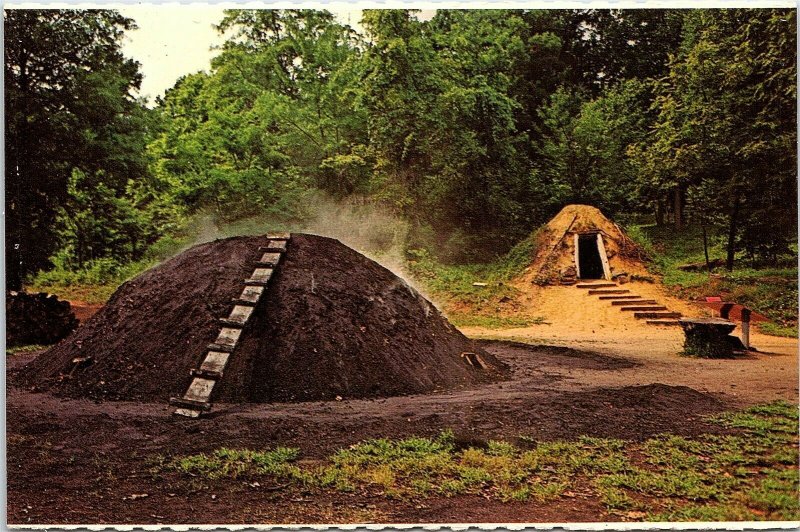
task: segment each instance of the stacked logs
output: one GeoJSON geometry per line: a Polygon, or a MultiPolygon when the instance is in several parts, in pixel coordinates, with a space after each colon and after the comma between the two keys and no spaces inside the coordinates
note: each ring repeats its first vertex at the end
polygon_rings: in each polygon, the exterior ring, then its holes
{"type": "Polygon", "coordinates": [[[70,302],[59,300],[57,296],[44,293],[38,293],[32,294],[24,292],[6,291],[6,346],[14,346],[34,344],[47,345],[56,343],[67,336],[78,326],[79,322],[72,311],[70,302]]]}

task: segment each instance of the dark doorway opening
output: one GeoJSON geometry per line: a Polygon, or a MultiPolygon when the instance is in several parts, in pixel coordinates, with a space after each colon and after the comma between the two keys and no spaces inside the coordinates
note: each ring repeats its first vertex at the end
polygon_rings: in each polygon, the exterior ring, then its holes
{"type": "Polygon", "coordinates": [[[579,235],[578,242],[578,254],[580,279],[604,279],[604,270],[597,242],[598,234],[587,234],[585,235],[579,235]]]}

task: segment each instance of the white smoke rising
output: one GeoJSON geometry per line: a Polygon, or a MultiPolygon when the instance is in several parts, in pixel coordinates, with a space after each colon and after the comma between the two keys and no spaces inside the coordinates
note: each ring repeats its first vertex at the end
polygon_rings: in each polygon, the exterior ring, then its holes
{"type": "Polygon", "coordinates": [[[203,213],[194,217],[191,225],[193,236],[191,244],[187,247],[225,237],[263,234],[273,231],[287,231],[307,233],[333,238],[374,260],[402,279],[416,294],[432,300],[420,285],[416,283],[408,270],[405,255],[408,243],[409,223],[393,212],[388,205],[368,200],[336,200],[323,194],[317,194],[310,197],[305,207],[308,214],[307,221],[302,223],[290,222],[271,216],[253,217],[231,223],[221,223],[213,214],[203,213]]]}

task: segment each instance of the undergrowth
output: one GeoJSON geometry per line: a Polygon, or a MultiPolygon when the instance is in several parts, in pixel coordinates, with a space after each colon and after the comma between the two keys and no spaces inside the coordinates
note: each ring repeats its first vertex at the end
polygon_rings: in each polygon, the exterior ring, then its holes
{"type": "Polygon", "coordinates": [[[296,463],[300,450],[283,448],[267,451],[219,449],[213,453],[174,458],[155,468],[161,473],[168,471],[210,479],[271,476],[277,481],[315,493],[334,491],[407,500],[474,494],[504,502],[533,500],[543,504],[564,497],[599,500],[607,514],[622,519],[643,519],[657,521],[710,520],[800,520],[797,436],[797,406],[781,401],[708,418],[732,432],[720,435],[705,434],[692,438],[663,434],[640,443],[609,439],[582,437],[574,441],[539,442],[521,435],[518,445],[503,441],[489,441],[485,447],[458,447],[451,431],[444,431],[437,438],[377,439],[365,441],[340,450],[321,465],[302,467],[296,463]]]}
{"type": "Polygon", "coordinates": [[[474,326],[490,328],[500,328],[523,327],[544,322],[544,318],[530,314],[517,303],[518,290],[511,283],[529,265],[535,250],[535,239],[531,237],[520,243],[502,257],[491,263],[479,264],[449,265],[439,263],[425,250],[409,250],[408,269],[414,278],[423,285],[425,292],[442,306],[449,319],[457,326],[474,326]]]}
{"type": "MultiPolygon", "coordinates": [[[[699,271],[682,271],[679,266],[687,264],[705,264],[702,242],[701,229],[696,226],[689,226],[681,230],[676,230],[672,227],[642,226],[626,227],[629,235],[640,245],[645,248],[653,259],[650,268],[663,277],[663,281],[677,297],[689,300],[702,300],[708,296],[720,296],[723,300],[738,303],[764,315],[772,321],[768,324],[759,324],[759,329],[766,334],[794,337],[798,336],[798,269],[794,261],[778,267],[756,267],[739,254],[732,272],[723,268],[716,268],[710,273],[703,269],[699,271]]],[[[709,243],[709,255],[711,260],[725,258],[724,241],[712,236],[709,243]]]]}

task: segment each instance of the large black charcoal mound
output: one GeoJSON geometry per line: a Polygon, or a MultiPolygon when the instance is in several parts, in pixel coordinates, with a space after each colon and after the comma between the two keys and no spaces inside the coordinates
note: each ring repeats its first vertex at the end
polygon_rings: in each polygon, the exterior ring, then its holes
{"type": "MultiPolygon", "coordinates": [[[[247,325],[212,399],[219,402],[273,402],[378,397],[429,392],[501,379],[505,367],[454,328],[435,307],[393,273],[334,239],[294,233],[287,251],[263,298],[247,325]],[[490,367],[484,370],[471,367],[460,354],[476,351],[490,367]]],[[[167,401],[170,396],[181,396],[190,382],[190,369],[199,366],[205,355],[205,346],[217,338],[219,318],[226,317],[260,254],[258,248],[268,243],[266,237],[236,237],[198,245],[127,282],[117,290],[106,306],[66,340],[41,355],[20,373],[20,383],[70,396],[147,401],[167,401]],[[92,356],[89,366],[73,370],[74,358],[92,356]]]]}

